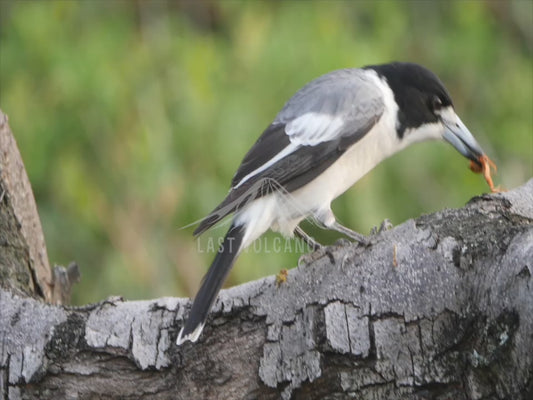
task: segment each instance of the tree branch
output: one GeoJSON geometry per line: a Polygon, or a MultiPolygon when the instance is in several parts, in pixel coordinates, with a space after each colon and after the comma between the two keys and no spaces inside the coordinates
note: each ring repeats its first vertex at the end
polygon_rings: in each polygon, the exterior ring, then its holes
{"type": "Polygon", "coordinates": [[[333,246],[303,258],[308,261],[289,272],[287,282],[277,286],[274,276],[222,291],[198,343],[177,347],[174,342],[190,304],[187,299],[168,298],[127,302],[114,299],[81,308],[52,306],[2,290],[0,296],[0,392],[5,398],[46,399],[66,398],[181,399],[293,398],[298,399],[346,398],[479,399],[529,398],[533,392],[533,179],[525,185],[507,193],[476,197],[463,208],[423,216],[372,237],[372,244],[365,249],[356,245],[333,246]]]}
{"type": "Polygon", "coordinates": [[[30,183],[14,138],[9,127],[7,116],[0,109],[0,241],[2,245],[0,264],[0,284],[14,291],[52,301],[53,282],[40,221],[30,183]]]}

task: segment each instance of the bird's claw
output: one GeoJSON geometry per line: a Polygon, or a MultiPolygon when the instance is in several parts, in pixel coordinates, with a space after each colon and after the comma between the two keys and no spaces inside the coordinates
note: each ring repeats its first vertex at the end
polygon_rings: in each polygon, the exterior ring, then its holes
{"type": "Polygon", "coordinates": [[[327,247],[325,246],[321,246],[321,247],[314,251],[309,253],[304,254],[299,258],[298,262],[298,266],[307,265],[308,265],[321,258],[326,255],[327,251],[327,247]]]}
{"type": "Polygon", "coordinates": [[[389,219],[384,219],[380,225],[379,228],[376,226],[373,227],[371,231],[371,235],[376,235],[393,228],[393,224],[391,223],[389,219]]]}
{"type": "Polygon", "coordinates": [[[352,245],[350,244],[354,243],[349,240],[344,238],[340,238],[336,240],[334,244],[335,246],[342,247],[352,245]]]}

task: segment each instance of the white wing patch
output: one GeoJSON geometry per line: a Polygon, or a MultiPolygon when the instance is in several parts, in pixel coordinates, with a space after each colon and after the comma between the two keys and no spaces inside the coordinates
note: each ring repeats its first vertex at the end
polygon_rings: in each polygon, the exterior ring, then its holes
{"type": "Polygon", "coordinates": [[[285,131],[290,139],[291,143],[299,145],[308,145],[312,146],[335,139],[339,136],[340,131],[346,122],[340,117],[312,112],[308,112],[294,119],[286,124],[285,131]]]}
{"type": "Polygon", "coordinates": [[[302,115],[287,123],[285,127],[285,131],[288,136],[291,143],[267,162],[242,178],[233,188],[237,188],[254,176],[265,170],[303,146],[314,146],[337,138],[345,122],[341,117],[310,112],[302,115]]]}

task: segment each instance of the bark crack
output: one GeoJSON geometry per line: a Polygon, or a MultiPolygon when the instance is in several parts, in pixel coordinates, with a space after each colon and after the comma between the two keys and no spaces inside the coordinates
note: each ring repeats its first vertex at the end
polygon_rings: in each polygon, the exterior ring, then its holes
{"type": "MultiPolygon", "coordinates": [[[[3,386],[2,384],[3,390],[3,394],[4,400],[8,400],[10,381],[9,383],[10,369],[10,358],[12,357],[8,353],[6,357],[5,355],[6,364],[5,362],[5,368],[0,368],[0,371],[4,371],[2,372],[3,386]]],[[[2,349],[2,357],[4,357],[4,349],[2,349]]]]}
{"type": "Polygon", "coordinates": [[[136,317],[133,317],[132,321],[129,324],[129,337],[127,345],[127,349],[130,350],[134,349],[133,348],[134,339],[134,335],[133,331],[135,322],[136,321],[136,317]]]}

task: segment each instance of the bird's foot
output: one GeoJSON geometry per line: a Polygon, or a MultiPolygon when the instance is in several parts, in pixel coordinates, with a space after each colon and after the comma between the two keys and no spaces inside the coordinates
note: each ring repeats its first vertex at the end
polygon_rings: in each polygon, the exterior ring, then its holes
{"type": "Polygon", "coordinates": [[[352,243],[354,243],[349,240],[344,238],[340,238],[335,241],[334,245],[338,247],[343,247],[351,245],[352,243]]]}
{"type": "Polygon", "coordinates": [[[324,246],[320,246],[318,249],[312,252],[304,254],[299,258],[298,262],[298,266],[307,265],[312,263],[323,257],[327,254],[328,250],[328,247],[324,246]]]}
{"type": "Polygon", "coordinates": [[[376,226],[373,227],[371,231],[371,235],[373,236],[381,233],[385,231],[389,230],[393,228],[393,224],[391,223],[389,219],[384,219],[380,225],[379,228],[376,226]]]}
{"type": "Polygon", "coordinates": [[[370,238],[368,238],[362,235],[361,235],[356,238],[357,237],[349,237],[354,240],[353,241],[352,243],[356,243],[363,247],[367,247],[371,245],[371,241],[370,238]]]}

